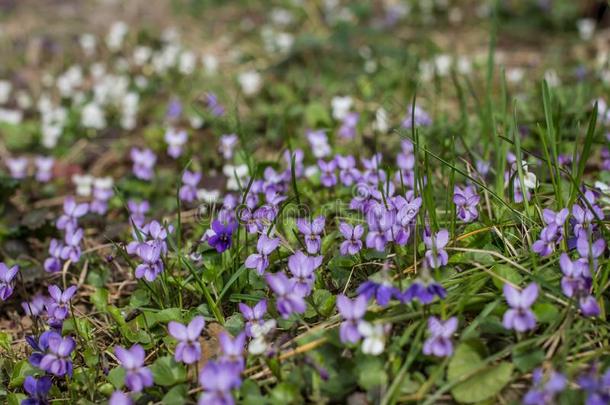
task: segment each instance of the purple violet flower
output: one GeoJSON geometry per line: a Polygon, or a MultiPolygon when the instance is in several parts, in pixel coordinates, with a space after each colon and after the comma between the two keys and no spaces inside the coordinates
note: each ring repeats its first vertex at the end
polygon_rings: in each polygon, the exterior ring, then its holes
{"type": "Polygon", "coordinates": [[[36,156],[34,163],[36,167],[36,173],[35,177],[38,182],[45,183],[51,180],[53,173],[53,168],[55,161],[53,157],[36,156]]]}
{"type": "Polygon", "coordinates": [[[457,217],[465,223],[469,223],[478,218],[478,213],[477,206],[479,203],[480,198],[472,186],[467,186],[463,188],[454,185],[454,192],[453,201],[456,206],[456,211],[457,217]]]}
{"type": "Polygon", "coordinates": [[[222,253],[231,247],[232,241],[232,233],[236,230],[238,225],[237,222],[230,222],[226,224],[221,223],[219,220],[215,220],[212,222],[211,229],[205,232],[204,238],[208,243],[211,247],[215,248],[218,253],[222,253]]]}
{"type": "Polygon", "coordinates": [[[144,226],[145,218],[145,214],[150,210],[150,205],[148,201],[144,200],[140,202],[133,200],[128,200],[127,205],[128,210],[130,215],[130,220],[138,227],[144,226]]]}
{"type": "Polygon", "coordinates": [[[311,293],[315,279],[315,275],[314,271],[321,265],[324,256],[308,256],[300,250],[288,258],[288,267],[293,278],[290,280],[294,282],[293,287],[293,291],[302,297],[306,297],[311,293]]]}
{"type": "Polygon", "coordinates": [[[270,274],[266,274],[265,278],[267,283],[276,296],[276,307],[281,316],[285,319],[289,318],[293,313],[300,314],[305,312],[306,308],[306,303],[302,295],[299,294],[295,289],[295,281],[287,278],[286,274],[279,272],[281,273],[270,274]]]}
{"type": "Polygon", "coordinates": [[[213,116],[220,117],[224,115],[225,113],[225,109],[218,101],[216,94],[210,92],[206,94],[206,99],[207,107],[210,112],[213,116]]]}
{"type": "Polygon", "coordinates": [[[17,180],[23,179],[27,177],[27,173],[28,159],[25,157],[18,158],[6,158],[6,165],[9,170],[10,174],[13,179],[19,179],[17,180]]]}
{"type": "Polygon", "coordinates": [[[32,376],[27,376],[24,381],[23,387],[29,397],[21,401],[21,405],[47,405],[49,402],[47,397],[52,385],[51,377],[47,376],[43,376],[39,378],[36,378],[32,376]]]}
{"type": "Polygon", "coordinates": [[[65,375],[72,376],[72,363],[70,356],[76,346],[75,340],[71,337],[62,337],[59,333],[51,332],[47,338],[48,346],[47,353],[42,358],[39,365],[40,368],[45,371],[56,376],[61,377],[65,375]]]}
{"type": "Polygon", "coordinates": [[[136,252],[143,262],[136,267],[135,272],[135,277],[139,279],[142,278],[150,282],[154,281],[164,268],[161,258],[161,253],[162,249],[159,243],[153,242],[149,244],[148,243],[140,244],[136,252]]]}
{"type": "Polygon", "coordinates": [[[320,235],[323,233],[325,225],[325,216],[318,216],[310,222],[305,219],[298,218],[296,222],[298,230],[304,235],[306,249],[308,254],[316,254],[320,252],[321,246],[321,239],[320,235]]]}
{"type": "Polygon", "coordinates": [[[453,345],[451,338],[458,326],[458,319],[453,317],[443,322],[436,317],[433,316],[428,319],[428,330],[430,335],[424,343],[423,349],[423,353],[427,355],[433,355],[437,357],[444,357],[451,356],[453,352],[453,345]]]}
{"type": "Polygon", "coordinates": [[[61,230],[65,230],[69,228],[76,228],[78,219],[79,218],[87,214],[89,207],[88,203],[83,203],[77,204],[74,198],[70,196],[65,198],[63,205],[64,213],[58,219],[56,223],[56,227],[61,230]]]}
{"type": "Polygon", "coordinates": [[[522,401],[524,405],[551,405],[555,404],[555,399],[556,395],[564,390],[567,385],[567,381],[564,375],[560,373],[551,370],[546,379],[545,379],[543,371],[541,368],[536,368],[533,373],[533,387],[527,392],[522,401]]]}
{"type": "Polygon", "coordinates": [[[341,125],[338,131],[339,136],[345,139],[353,139],[356,134],[356,129],[359,119],[359,114],[356,112],[350,112],[344,117],[341,125]]]}
{"type": "Polygon", "coordinates": [[[244,370],[245,366],[245,361],[243,355],[247,333],[243,332],[232,338],[227,332],[221,332],[219,336],[220,350],[221,348],[222,355],[219,360],[224,363],[231,363],[235,365],[240,372],[244,370]]]}
{"type": "Polygon", "coordinates": [[[175,360],[187,364],[192,364],[197,362],[201,356],[201,347],[199,341],[200,335],[205,325],[205,319],[201,316],[197,316],[186,326],[180,323],[173,321],[169,322],[168,327],[169,334],[179,342],[175,351],[175,360]]]}
{"type": "Polygon", "coordinates": [[[503,319],[503,324],[506,329],[513,329],[519,332],[524,332],[535,328],[536,324],[536,317],[530,308],[536,300],[538,296],[538,287],[536,283],[531,283],[520,292],[509,284],[505,284],[503,290],[504,295],[510,307],[505,313],[503,319]]]}
{"type": "Polygon", "coordinates": [[[114,352],[120,364],[126,371],[125,380],[125,384],[130,391],[135,392],[140,392],[145,388],[153,385],[153,377],[152,373],[148,368],[144,366],[145,358],[145,351],[140,345],[136,344],[129,349],[126,349],[120,346],[116,346],[114,352]]]}
{"type": "Polygon", "coordinates": [[[121,391],[114,391],[111,396],[109,400],[108,405],[133,405],[133,400],[125,393],[121,391]]]}
{"type": "Polygon", "coordinates": [[[269,261],[268,256],[279,246],[280,242],[280,238],[270,238],[265,234],[261,234],[258,240],[257,245],[257,249],[258,253],[254,253],[248,256],[245,262],[245,268],[255,269],[259,275],[263,274],[269,265],[269,261]]]}
{"type": "Polygon", "coordinates": [[[384,281],[380,283],[371,280],[367,280],[360,285],[357,290],[357,294],[365,296],[367,300],[368,300],[374,297],[378,305],[382,307],[387,306],[390,300],[394,297],[399,297],[400,291],[395,287],[388,281],[384,281]]]}
{"type": "Polygon", "coordinates": [[[70,286],[63,291],[56,285],[52,285],[47,288],[51,298],[46,302],[47,312],[49,319],[49,324],[55,328],[60,328],[64,320],[67,318],[69,310],[70,302],[77,290],[77,286],[70,286]]]}
{"type": "Polygon", "coordinates": [[[339,224],[339,229],[345,240],[341,243],[340,248],[340,252],[342,256],[354,255],[358,253],[363,247],[363,243],[361,239],[364,233],[364,227],[360,225],[353,226],[343,222],[339,224]]]}
{"type": "Polygon", "coordinates": [[[246,321],[245,330],[248,337],[254,337],[252,330],[253,326],[263,327],[264,322],[263,318],[267,311],[267,301],[263,299],[256,304],[252,307],[242,303],[239,303],[239,309],[243,316],[246,321]]]}
{"type": "Polygon", "coordinates": [[[130,156],[133,162],[133,173],[136,178],[143,180],[151,180],[154,174],[153,170],[157,159],[155,155],[152,150],[148,149],[140,149],[135,147],[131,149],[130,156]]]}
{"type": "Polygon", "coordinates": [[[423,240],[427,248],[425,253],[426,261],[430,268],[438,268],[446,265],[448,261],[448,254],[444,249],[448,243],[449,239],[449,233],[446,229],[442,229],[434,235],[428,231],[424,231],[423,240]]]}
{"type": "Polygon", "coordinates": [[[15,265],[9,268],[4,262],[0,262],[0,300],[3,301],[7,300],[12,294],[14,289],[14,283],[13,281],[18,272],[19,269],[17,265],[15,265]]]}
{"type": "Polygon", "coordinates": [[[447,294],[446,290],[440,284],[433,281],[426,283],[416,281],[398,296],[401,302],[406,303],[410,302],[414,299],[418,299],[421,303],[425,305],[433,302],[434,298],[444,299],[447,294]]]}
{"type": "Polygon", "coordinates": [[[80,244],[82,240],[84,232],[82,228],[77,228],[67,227],[64,239],[65,244],[62,247],[60,255],[61,259],[65,260],[69,259],[72,263],[76,263],[80,260],[81,252],[80,244]]]}
{"type": "Polygon", "coordinates": [[[219,151],[223,154],[224,159],[229,160],[233,158],[234,149],[238,142],[238,138],[236,134],[225,134],[220,136],[219,151]]]}
{"type": "MultiPolygon", "coordinates": [[[[168,128],[164,135],[164,139],[168,146],[167,150],[167,154],[174,159],[176,159],[182,155],[184,145],[186,144],[188,139],[188,133],[184,130],[177,130],[173,128],[168,128]]],[[[150,166],[150,170],[152,170],[152,166],[154,166],[154,161],[150,166]]],[[[151,178],[142,178],[148,180],[151,178]]],[[[135,175],[140,178],[137,174],[135,175]]],[[[150,153],[149,156],[150,159],[150,153]]]]}
{"type": "Polygon", "coordinates": [[[237,388],[241,385],[240,370],[232,363],[214,361],[210,361],[201,369],[199,376],[199,383],[204,391],[198,402],[199,405],[234,405],[234,400],[231,391],[237,388]]]}
{"type": "Polygon", "coordinates": [[[413,125],[417,127],[421,126],[426,127],[432,125],[432,120],[428,113],[420,107],[416,105],[412,110],[410,106],[405,117],[401,124],[402,128],[411,129],[413,125]]]}
{"type": "Polygon", "coordinates": [[[362,337],[358,329],[358,323],[362,320],[367,309],[368,299],[363,295],[358,295],[355,299],[351,300],[343,294],[339,294],[336,299],[336,305],[339,312],[344,320],[340,326],[340,340],[344,343],[357,343],[362,337]]]}
{"type": "Polygon", "coordinates": [[[179,197],[182,201],[187,202],[193,202],[197,197],[197,187],[202,177],[201,173],[197,172],[193,172],[185,170],[182,176],[182,185],[179,190],[179,197]]]}
{"type": "Polygon", "coordinates": [[[331,160],[327,162],[322,159],[318,159],[318,166],[320,170],[320,181],[323,186],[327,188],[331,188],[337,184],[337,180],[336,171],[337,165],[335,160],[331,160]]]}

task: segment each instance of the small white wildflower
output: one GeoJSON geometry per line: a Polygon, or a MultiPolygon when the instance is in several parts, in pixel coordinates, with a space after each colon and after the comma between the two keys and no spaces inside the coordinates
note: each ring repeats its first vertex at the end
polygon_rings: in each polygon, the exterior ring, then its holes
{"type": "Polygon", "coordinates": [[[383,107],[379,107],[375,114],[375,121],[373,124],[373,128],[377,131],[383,133],[387,133],[390,127],[389,120],[387,112],[383,107]]]}
{"type": "Polygon", "coordinates": [[[81,124],[86,128],[96,129],[98,130],[102,129],[106,127],[106,121],[103,109],[95,102],[90,102],[84,106],[82,111],[81,118],[81,124]]]}
{"type": "Polygon", "coordinates": [[[4,80],[0,80],[0,104],[4,104],[4,103],[8,102],[12,88],[12,84],[10,81],[4,80]]]}
{"type": "Polygon", "coordinates": [[[254,95],[259,92],[262,86],[262,79],[261,74],[254,70],[250,70],[242,73],[238,75],[238,81],[243,92],[246,96],[250,96],[254,95]]]}
{"type": "Polygon", "coordinates": [[[74,174],[72,177],[72,181],[76,188],[76,194],[80,196],[87,197],[91,195],[92,191],[92,187],[94,179],[92,175],[86,175],[74,174]]]}
{"type": "Polygon", "coordinates": [[[124,39],[127,34],[129,29],[127,24],[122,21],[116,21],[111,27],[106,37],[106,44],[110,50],[115,51],[119,50],[122,46],[124,39]]]}
{"type": "Polygon", "coordinates": [[[385,346],[386,335],[389,331],[391,325],[377,323],[376,325],[365,321],[361,321],[358,325],[358,330],[364,339],[362,343],[362,352],[366,354],[377,355],[383,353],[385,346]]]}
{"type": "Polygon", "coordinates": [[[577,21],[577,25],[580,37],[583,40],[590,40],[593,36],[596,27],[596,23],[594,19],[590,18],[585,18],[577,21]]]}
{"type": "Polygon", "coordinates": [[[335,120],[342,120],[349,112],[353,104],[353,99],[349,96],[336,96],[332,98],[331,103],[332,111],[332,115],[335,120]]]}

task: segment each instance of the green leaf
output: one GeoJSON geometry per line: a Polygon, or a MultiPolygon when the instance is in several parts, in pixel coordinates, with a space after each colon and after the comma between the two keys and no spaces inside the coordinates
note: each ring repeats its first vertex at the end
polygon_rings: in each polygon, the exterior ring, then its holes
{"type": "Polygon", "coordinates": [[[187,386],[183,384],[171,388],[163,398],[161,403],[168,404],[175,404],[177,405],[186,403],[188,397],[188,393],[187,386]]]}
{"type": "Polygon", "coordinates": [[[271,398],[274,404],[283,405],[294,403],[299,397],[299,392],[298,387],[294,385],[287,382],[282,382],[273,389],[271,393],[271,398]]]}
{"type": "Polygon", "coordinates": [[[559,310],[553,305],[549,303],[537,303],[532,308],[538,322],[543,323],[550,323],[556,321],[559,315],[559,310]]]}
{"type": "Polygon", "coordinates": [[[537,366],[543,362],[545,358],[545,352],[540,349],[532,351],[530,348],[528,348],[519,351],[515,350],[513,351],[512,358],[513,362],[519,371],[523,372],[523,373],[531,371],[537,366]]]}
{"type": "Polygon", "coordinates": [[[168,356],[158,358],[150,367],[155,383],[162,386],[171,386],[186,380],[186,372],[183,366],[175,362],[172,357],[168,356]]]}
{"type": "Polygon", "coordinates": [[[125,370],[121,367],[119,367],[112,369],[108,374],[107,379],[115,388],[120,390],[124,385],[125,374],[125,370]]]}
{"type": "Polygon", "coordinates": [[[22,385],[26,377],[35,373],[36,369],[29,364],[28,360],[23,360],[17,363],[16,363],[13,369],[10,380],[9,384],[9,388],[13,388],[18,387],[22,385]]]}
{"type": "Polygon", "coordinates": [[[7,400],[7,404],[10,405],[17,405],[21,404],[22,401],[26,399],[26,395],[21,393],[12,393],[8,395],[7,400]]]}
{"type": "MultiPolygon", "coordinates": [[[[516,285],[521,285],[522,277],[518,270],[510,266],[502,264],[496,264],[492,269],[493,272],[503,279],[507,280],[512,283],[516,285]]],[[[502,290],[505,283],[499,278],[494,277],[493,280],[494,285],[500,290],[502,290]]]]}
{"type": "Polygon", "coordinates": [[[105,288],[97,288],[90,298],[92,304],[101,312],[106,312],[108,304],[108,290],[105,288]]]}
{"type": "Polygon", "coordinates": [[[449,364],[447,374],[447,379],[451,382],[461,381],[452,388],[451,392],[455,400],[462,403],[476,403],[496,396],[503,388],[510,381],[513,369],[513,365],[506,362],[502,362],[494,365],[486,366],[482,356],[484,348],[480,342],[476,341],[471,341],[460,344],[457,348],[449,364]]]}
{"type": "Polygon", "coordinates": [[[382,359],[374,356],[364,355],[358,359],[356,369],[358,383],[364,390],[370,390],[376,387],[387,385],[388,377],[384,369],[384,363],[382,359]]]}

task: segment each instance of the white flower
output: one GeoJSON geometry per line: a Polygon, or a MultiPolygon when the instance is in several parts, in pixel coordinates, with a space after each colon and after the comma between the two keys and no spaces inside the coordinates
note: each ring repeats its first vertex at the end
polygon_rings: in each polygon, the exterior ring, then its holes
{"type": "Polygon", "coordinates": [[[114,185],[114,181],[112,177],[103,177],[99,178],[94,178],[93,181],[93,187],[96,189],[103,190],[107,190],[112,189],[113,185],[114,185]]]}
{"type": "Polygon", "coordinates": [[[84,52],[87,56],[92,56],[95,52],[95,50],[97,42],[96,38],[93,34],[89,33],[85,33],[80,36],[79,41],[80,45],[84,52]]]}
{"type": "Polygon", "coordinates": [[[26,92],[22,90],[21,90],[16,93],[16,97],[17,105],[22,109],[29,109],[32,105],[32,99],[30,95],[26,92]]]}
{"type": "Polygon", "coordinates": [[[194,129],[198,129],[202,127],[204,123],[204,119],[201,116],[197,115],[193,115],[189,117],[189,122],[192,128],[194,129]]]}
{"type": "Polygon", "coordinates": [[[610,204],[610,186],[600,181],[596,181],[594,185],[601,193],[599,200],[604,206],[609,206],[610,204]]]}
{"type": "Polygon", "coordinates": [[[313,153],[316,158],[321,158],[330,155],[331,151],[330,145],[328,143],[328,139],[326,134],[323,131],[320,130],[316,131],[308,131],[307,136],[309,142],[313,153]]]}
{"type": "Polygon", "coordinates": [[[133,60],[135,65],[137,66],[141,66],[147,63],[149,60],[152,54],[152,50],[150,47],[144,46],[139,46],[134,49],[133,56],[133,60]]]}
{"type": "Polygon", "coordinates": [[[86,105],[83,108],[81,116],[81,124],[86,128],[90,128],[99,130],[106,127],[106,121],[103,110],[96,102],[91,102],[86,105]]]}
{"type": "Polygon", "coordinates": [[[72,181],[76,188],[76,194],[80,196],[87,197],[91,195],[93,182],[94,180],[93,176],[89,175],[84,175],[74,174],[72,177],[72,181]]]}
{"type": "Polygon", "coordinates": [[[304,174],[306,178],[311,178],[315,176],[319,173],[319,169],[318,166],[314,165],[310,166],[307,166],[305,169],[304,174]]]}
{"type": "Polygon", "coordinates": [[[554,69],[550,69],[545,72],[544,77],[544,78],[547,82],[547,84],[551,87],[556,87],[560,85],[561,83],[560,79],[557,73],[554,69]]]}
{"type": "Polygon", "coordinates": [[[128,32],[128,27],[126,23],[122,21],[116,21],[111,27],[106,37],[106,43],[109,49],[113,51],[119,50],[122,46],[125,37],[128,32]]]}
{"type": "Polygon", "coordinates": [[[244,164],[236,166],[230,165],[225,165],[223,168],[223,172],[228,179],[227,182],[227,189],[234,191],[239,190],[240,186],[245,187],[245,181],[247,178],[249,171],[248,166],[244,164]]]}
{"type": "Polygon", "coordinates": [[[213,55],[209,54],[204,54],[201,59],[202,63],[207,74],[211,75],[216,73],[217,72],[219,63],[217,58],[213,55]]]}
{"type": "Polygon", "coordinates": [[[196,57],[194,53],[189,51],[185,51],[180,55],[179,64],[179,72],[185,75],[191,75],[195,70],[197,61],[196,57]]]}
{"type": "Polygon", "coordinates": [[[375,114],[375,121],[373,124],[373,128],[379,132],[383,133],[387,133],[390,126],[387,111],[383,107],[379,107],[375,114]]]}
{"type": "Polygon", "coordinates": [[[591,18],[585,18],[577,21],[577,25],[579,32],[579,34],[582,40],[588,40],[592,38],[595,30],[596,24],[595,20],[591,18]]]}
{"type": "Polygon", "coordinates": [[[253,336],[253,340],[249,343],[248,348],[249,353],[255,355],[259,355],[264,353],[268,350],[269,346],[266,340],[266,336],[272,331],[276,328],[276,321],[272,319],[264,322],[263,325],[255,324],[252,325],[250,330],[253,336]]]}
{"type": "Polygon", "coordinates": [[[196,195],[198,200],[209,204],[217,203],[220,197],[220,191],[218,190],[209,190],[201,188],[203,189],[197,189],[196,195]]]}
{"type": "Polygon", "coordinates": [[[57,78],[56,85],[61,95],[65,97],[72,97],[74,94],[76,89],[82,85],[83,81],[83,77],[82,68],[77,65],[73,65],[65,72],[57,78]]]}
{"type": "Polygon", "coordinates": [[[238,75],[238,81],[244,94],[248,96],[254,95],[259,92],[262,86],[262,80],[261,76],[257,71],[253,70],[249,70],[238,75]]]}
{"type": "Polygon", "coordinates": [[[511,68],[507,70],[506,74],[507,76],[507,80],[512,83],[517,83],[522,81],[525,75],[525,71],[523,68],[519,67],[514,67],[516,68],[511,68]]]}
{"type": "Polygon", "coordinates": [[[377,323],[376,325],[365,321],[361,321],[358,325],[358,330],[364,339],[362,343],[362,352],[366,354],[377,355],[383,353],[385,346],[386,335],[389,331],[391,325],[377,323]]]}
{"type": "Polygon", "coordinates": [[[289,25],[294,21],[294,17],[291,11],[281,8],[276,8],[271,11],[270,15],[272,22],[276,25],[281,26],[285,26],[289,25]]]}
{"type": "Polygon", "coordinates": [[[444,54],[442,54],[435,57],[434,61],[437,73],[441,76],[446,76],[449,74],[452,64],[452,59],[450,55],[444,54]]]}
{"type": "Polygon", "coordinates": [[[9,81],[4,80],[0,80],[0,104],[2,104],[6,103],[9,99],[12,88],[12,83],[9,81]]]}
{"type": "Polygon", "coordinates": [[[21,123],[23,116],[23,115],[22,111],[18,110],[14,110],[10,109],[0,108],[0,122],[2,122],[14,125],[21,123]]]}
{"type": "Polygon", "coordinates": [[[334,96],[331,101],[332,111],[332,115],[335,120],[342,120],[349,112],[353,104],[353,99],[349,96],[334,96]]]}

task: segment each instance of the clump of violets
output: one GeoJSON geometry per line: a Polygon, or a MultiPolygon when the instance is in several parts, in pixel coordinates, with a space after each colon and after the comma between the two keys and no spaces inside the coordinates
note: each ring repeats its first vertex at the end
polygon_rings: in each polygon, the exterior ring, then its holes
{"type": "Polygon", "coordinates": [[[269,274],[271,273],[266,274],[265,279],[268,285],[276,296],[276,307],[280,315],[285,319],[289,318],[293,314],[301,314],[305,312],[306,308],[306,303],[303,296],[298,291],[296,287],[296,283],[294,279],[289,279],[286,274],[279,272],[281,273],[269,274]]]}
{"type": "Polygon", "coordinates": [[[510,309],[506,311],[503,317],[503,326],[507,329],[512,329],[518,332],[524,332],[535,328],[536,324],[536,318],[531,308],[538,296],[538,287],[536,283],[531,283],[521,291],[518,290],[509,284],[505,284],[503,288],[503,292],[510,309]]]}
{"type": "Polygon", "coordinates": [[[354,255],[358,253],[363,247],[362,237],[364,233],[364,227],[360,225],[353,226],[343,222],[339,224],[339,229],[342,235],[345,239],[340,246],[340,252],[342,256],[354,255]]]}
{"type": "Polygon", "coordinates": [[[196,363],[201,358],[201,347],[199,342],[199,338],[206,322],[202,316],[197,316],[186,326],[180,323],[173,321],[169,322],[168,327],[169,334],[179,342],[175,350],[175,357],[176,361],[188,364],[196,363]]]}
{"type": "Polygon", "coordinates": [[[154,167],[156,163],[157,158],[153,151],[147,148],[143,149],[135,148],[135,147],[131,149],[130,156],[133,163],[133,173],[136,178],[147,181],[152,179],[154,175],[154,167]]]}
{"type": "Polygon", "coordinates": [[[280,245],[280,238],[270,238],[265,234],[261,234],[257,243],[257,253],[250,254],[245,262],[245,268],[255,269],[259,275],[262,275],[269,266],[269,255],[280,245]]]}
{"type": "Polygon", "coordinates": [[[238,225],[234,220],[224,224],[218,220],[213,220],[210,230],[209,228],[204,235],[203,240],[208,242],[211,247],[215,248],[218,253],[222,253],[230,248],[232,243],[232,236],[238,225]]]}
{"type": "Polygon", "coordinates": [[[452,317],[445,321],[441,320],[433,316],[428,319],[428,326],[429,338],[424,342],[423,353],[427,355],[433,355],[437,357],[447,357],[452,355],[453,351],[453,345],[451,338],[457,329],[458,321],[456,317],[452,317]]]}
{"type": "Polygon", "coordinates": [[[210,361],[201,369],[199,376],[199,383],[204,391],[200,397],[198,403],[200,405],[218,404],[227,405],[233,405],[235,402],[232,394],[232,390],[237,389],[241,385],[240,370],[234,363],[217,361],[210,361]]]}
{"type": "Polygon", "coordinates": [[[533,385],[531,389],[527,392],[522,401],[524,405],[550,405],[555,404],[555,397],[567,387],[567,378],[562,374],[552,370],[545,375],[543,369],[538,368],[533,371],[532,375],[533,385]]]}
{"type": "Polygon", "coordinates": [[[480,197],[472,186],[466,186],[463,188],[455,185],[454,190],[453,201],[456,206],[456,216],[462,221],[466,223],[472,222],[478,218],[478,211],[477,207],[480,201],[480,197]]]}
{"type": "Polygon", "coordinates": [[[200,181],[202,176],[200,172],[193,172],[185,170],[182,176],[182,185],[179,190],[179,196],[180,200],[184,201],[189,203],[195,201],[197,197],[197,187],[200,181]]]}
{"type": "Polygon", "coordinates": [[[4,262],[0,262],[0,300],[4,301],[8,299],[12,295],[14,288],[14,279],[17,274],[19,269],[17,265],[15,265],[9,268],[4,262]]]}
{"type": "Polygon", "coordinates": [[[43,376],[39,378],[36,378],[32,376],[27,376],[24,381],[23,387],[28,396],[27,398],[21,401],[21,405],[44,405],[49,403],[48,398],[48,394],[52,386],[52,382],[51,377],[47,376],[43,376]]]}
{"type": "Polygon", "coordinates": [[[306,249],[308,254],[316,254],[320,252],[321,246],[321,235],[324,231],[325,225],[325,216],[319,216],[310,221],[301,218],[297,219],[296,224],[298,229],[304,237],[306,249]]]}
{"type": "Polygon", "coordinates": [[[116,346],[114,352],[120,364],[126,372],[125,377],[125,384],[130,391],[135,392],[139,392],[148,387],[153,386],[153,377],[152,373],[148,368],[144,366],[145,358],[145,351],[140,345],[136,344],[131,347],[132,348],[126,349],[120,346],[116,346]]]}
{"type": "Polygon", "coordinates": [[[367,309],[368,299],[363,295],[359,295],[351,301],[346,295],[341,294],[337,296],[336,305],[340,315],[342,316],[343,320],[340,326],[340,338],[343,343],[357,343],[362,337],[358,329],[358,325],[362,320],[367,309]]]}
{"type": "Polygon", "coordinates": [[[435,235],[428,230],[424,230],[423,240],[427,249],[425,253],[426,262],[430,268],[435,269],[446,265],[448,261],[448,255],[446,250],[444,249],[448,243],[449,239],[449,232],[445,229],[441,229],[435,235]]]}

